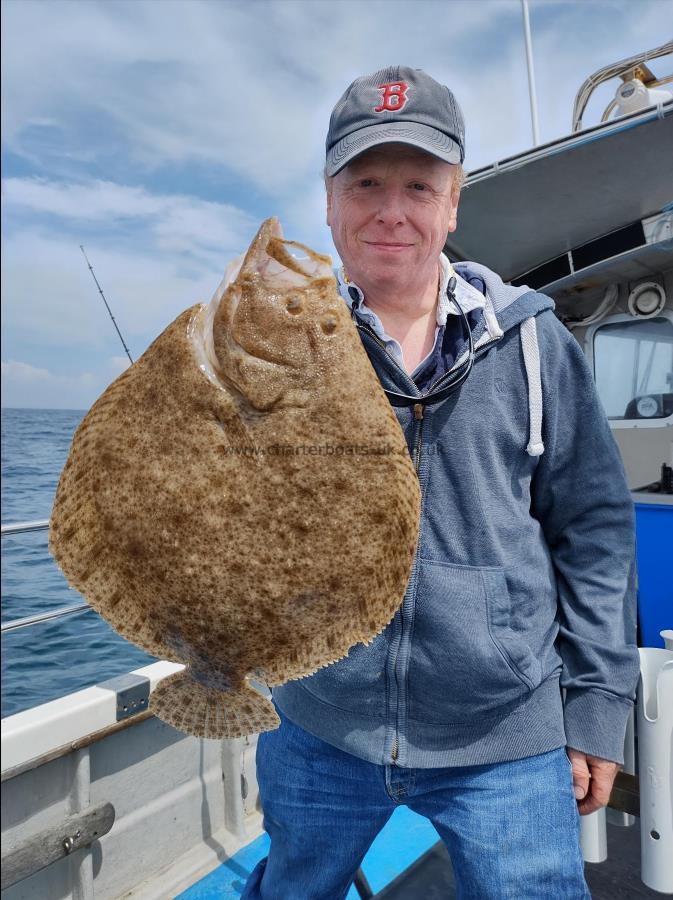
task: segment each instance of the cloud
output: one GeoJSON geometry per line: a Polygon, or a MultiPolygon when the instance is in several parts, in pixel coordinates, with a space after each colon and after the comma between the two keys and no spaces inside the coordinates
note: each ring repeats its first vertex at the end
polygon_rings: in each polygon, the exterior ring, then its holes
{"type": "MultiPolygon", "coordinates": [[[[3,358],[22,359],[45,379],[45,372],[69,370],[53,395],[61,407],[80,408],[84,397],[96,398],[87,381],[79,382],[72,366],[86,367],[101,391],[107,382],[102,360],[121,344],[79,248],[84,241],[86,252],[134,360],[139,356],[159,333],[185,309],[198,302],[207,302],[217,287],[228,262],[247,248],[260,220],[230,204],[216,203],[181,194],[158,194],[144,188],[97,180],[61,183],[47,178],[13,178],[3,179],[3,213],[13,224],[4,242],[2,273],[3,313],[3,358]]],[[[10,383],[20,385],[8,394],[24,405],[32,384],[36,400],[31,405],[45,406],[43,386],[25,370],[13,368],[10,383]]]]}
{"type": "Polygon", "coordinates": [[[94,226],[125,235],[130,240],[135,230],[142,228],[144,232],[144,243],[159,251],[190,256],[201,262],[213,263],[227,259],[227,254],[240,252],[253,234],[257,223],[250,214],[230,204],[211,202],[180,194],[154,194],[144,188],[118,184],[107,181],[57,182],[35,177],[3,179],[3,202],[9,215],[30,213],[36,216],[48,216],[71,222],[71,227],[94,226]]]}
{"type": "Polygon", "coordinates": [[[75,376],[58,375],[44,368],[37,367],[20,361],[9,360],[1,362],[1,370],[3,405],[12,407],[35,408],[58,408],[87,409],[101,392],[106,385],[101,383],[101,379],[88,371],[75,376]]]}
{"type": "MultiPolygon", "coordinates": [[[[322,175],[325,133],[331,108],[353,77],[399,62],[422,68],[453,89],[467,117],[467,170],[522,152],[532,145],[520,0],[416,0],[413,4],[384,0],[258,0],[246,2],[211,0],[26,0],[3,4],[2,54],[3,228],[3,354],[19,399],[53,397],[58,406],[81,406],[92,378],[98,391],[119,372],[126,358],[78,247],[83,244],[134,357],[186,306],[210,299],[229,260],[246,248],[262,217],[278,214],[287,235],[325,252],[334,253],[325,220],[322,175]]],[[[549,141],[569,131],[573,96],[584,79],[601,65],[657,45],[673,9],[673,0],[639,0],[636,11],[628,0],[530,0],[542,141],[549,141]]],[[[587,124],[595,124],[615,85],[600,89],[588,109],[587,124]]],[[[664,65],[657,59],[650,66],[658,73],[664,65]]]]}
{"type": "MultiPolygon", "coordinates": [[[[120,163],[146,175],[170,166],[202,165],[212,174],[212,189],[228,174],[276,198],[319,175],[328,112],[353,77],[399,61],[422,67],[453,87],[468,112],[468,164],[472,169],[526,148],[530,137],[525,59],[519,0],[415,0],[413,7],[386,0],[339,0],[277,0],[242,3],[208,0],[132,2],[36,2],[27,0],[4,6],[3,141],[12,152],[40,164],[72,171],[77,165],[116,172],[120,163]]],[[[595,0],[591,3],[532,0],[530,5],[544,141],[568,129],[571,99],[582,80],[603,61],[614,60],[659,41],[661,30],[673,7],[670,0],[639,0],[637,11],[624,0],[595,0]]]]}
{"type": "Polygon", "coordinates": [[[97,371],[85,371],[74,374],[59,373],[46,368],[15,360],[1,361],[1,370],[3,406],[26,408],[43,408],[88,409],[109,384],[117,378],[130,364],[127,357],[114,356],[101,360],[97,371]]]}
{"type": "Polygon", "coordinates": [[[85,234],[86,252],[123,333],[134,340],[138,352],[181,311],[196,302],[209,300],[220,280],[227,262],[247,247],[259,223],[250,215],[229,204],[212,203],[183,195],[154,194],[144,189],[100,181],[66,183],[34,178],[11,178],[3,180],[3,206],[16,225],[6,240],[2,274],[5,303],[5,327],[15,339],[39,345],[73,349],[79,345],[100,348],[117,340],[79,247],[85,234]]]}
{"type": "MultiPolygon", "coordinates": [[[[416,0],[412,16],[401,5],[375,0],[366,4],[342,0],[336,9],[331,2],[216,3],[193,0],[188,3],[93,3],[15,3],[6,10],[6,71],[3,135],[14,153],[33,158],[43,143],[52,159],[61,152],[80,158],[82,146],[95,149],[99,158],[114,164],[115,151],[147,172],[164,165],[198,162],[229,171],[275,196],[300,182],[311,169],[318,173],[328,113],[351,78],[399,60],[430,69],[441,78],[467,85],[472,79],[461,61],[479,54],[479,44],[501,25],[518,16],[519,0],[493,0],[481,3],[416,0]],[[32,35],[29,41],[9,41],[10,34],[32,35]],[[446,17],[447,29],[436,28],[438,16],[446,17]],[[474,47],[474,34],[483,35],[474,47]]],[[[493,77],[513,40],[505,34],[500,40],[498,58],[483,57],[484,79],[505,106],[510,92],[506,79],[493,77]]]]}
{"type": "MultiPolygon", "coordinates": [[[[70,241],[50,230],[26,229],[9,238],[5,244],[6,262],[3,271],[3,292],[6,303],[3,326],[7,338],[42,348],[60,348],[64,355],[119,346],[119,341],[76,242],[70,241]]],[[[207,301],[214,292],[222,276],[220,268],[194,270],[180,260],[147,247],[110,247],[106,240],[87,240],[87,253],[121,330],[135,355],[139,355],[151,340],[182,311],[194,303],[207,301]]]]}

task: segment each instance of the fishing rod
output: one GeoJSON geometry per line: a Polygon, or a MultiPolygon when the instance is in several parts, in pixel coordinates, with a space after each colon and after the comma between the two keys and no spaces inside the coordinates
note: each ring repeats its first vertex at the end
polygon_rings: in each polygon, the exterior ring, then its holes
{"type": "Polygon", "coordinates": [[[106,299],[103,291],[97,279],[92,266],[85,252],[83,245],[79,245],[89,269],[108,312],[120,339],[127,356],[132,364],[134,363],[129,350],[125,342],[114,316],[106,299]]]}

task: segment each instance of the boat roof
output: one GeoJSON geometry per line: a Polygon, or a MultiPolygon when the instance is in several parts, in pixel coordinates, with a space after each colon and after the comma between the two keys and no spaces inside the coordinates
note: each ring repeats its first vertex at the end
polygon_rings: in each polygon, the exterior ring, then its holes
{"type": "Polygon", "coordinates": [[[461,196],[457,231],[449,235],[444,249],[452,260],[475,260],[495,270],[505,281],[514,281],[543,264],[603,236],[623,229],[670,206],[673,200],[673,179],[671,175],[671,149],[673,145],[673,101],[575,133],[470,173],[461,196]]]}

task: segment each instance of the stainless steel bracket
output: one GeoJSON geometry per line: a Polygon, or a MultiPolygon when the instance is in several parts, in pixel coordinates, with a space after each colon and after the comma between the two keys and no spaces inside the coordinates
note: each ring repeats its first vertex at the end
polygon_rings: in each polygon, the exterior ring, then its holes
{"type": "Polygon", "coordinates": [[[150,690],[150,682],[149,678],[132,674],[124,674],[99,684],[98,686],[115,692],[117,701],[116,716],[117,721],[123,720],[148,709],[150,690]]]}

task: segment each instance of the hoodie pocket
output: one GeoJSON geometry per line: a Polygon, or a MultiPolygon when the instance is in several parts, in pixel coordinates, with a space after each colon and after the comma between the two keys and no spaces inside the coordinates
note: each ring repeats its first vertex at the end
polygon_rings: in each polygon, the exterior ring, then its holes
{"type": "Polygon", "coordinates": [[[386,713],[386,663],[394,619],[369,645],[359,643],[351,647],[346,657],[337,661],[298,681],[307,690],[321,700],[336,707],[362,715],[384,717],[386,713]]]}
{"type": "Polygon", "coordinates": [[[499,567],[477,568],[434,562],[422,559],[419,568],[419,581],[412,628],[408,684],[410,718],[433,724],[468,722],[475,716],[497,716],[499,707],[522,699],[542,681],[542,668],[523,636],[511,628],[510,599],[504,569],[499,567]]]}

